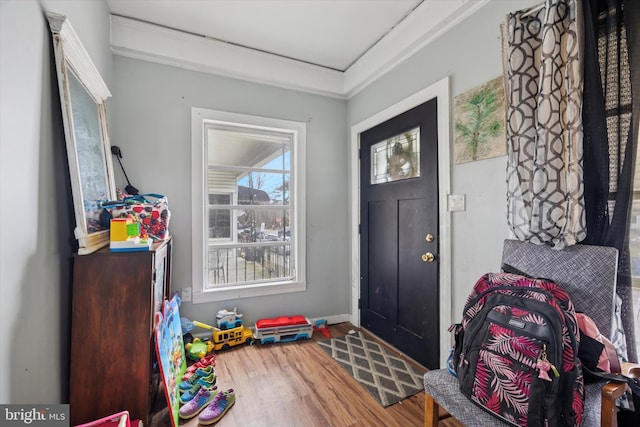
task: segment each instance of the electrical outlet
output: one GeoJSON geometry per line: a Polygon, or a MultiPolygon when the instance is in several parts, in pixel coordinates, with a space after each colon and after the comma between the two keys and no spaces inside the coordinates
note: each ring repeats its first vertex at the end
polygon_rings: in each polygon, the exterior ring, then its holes
{"type": "Polygon", "coordinates": [[[190,287],[186,287],[181,289],[181,300],[184,301],[191,301],[192,295],[192,288],[190,287]]]}

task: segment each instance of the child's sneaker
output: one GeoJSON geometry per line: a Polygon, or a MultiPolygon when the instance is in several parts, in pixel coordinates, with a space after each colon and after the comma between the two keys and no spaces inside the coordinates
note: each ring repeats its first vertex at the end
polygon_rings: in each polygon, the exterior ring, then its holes
{"type": "Polygon", "coordinates": [[[180,405],[183,405],[187,403],[192,400],[201,389],[206,388],[199,384],[195,384],[192,389],[185,391],[180,394],[180,405]]]}
{"type": "Polygon", "coordinates": [[[211,365],[203,364],[199,362],[190,366],[186,371],[182,377],[182,381],[187,380],[194,375],[197,375],[197,373],[202,371],[207,372],[207,375],[212,372],[216,365],[215,359],[211,365]]]}
{"type": "Polygon", "coordinates": [[[209,425],[214,423],[221,419],[222,417],[235,402],[235,393],[233,389],[229,389],[229,390],[218,393],[213,400],[200,414],[198,419],[200,424],[205,425],[209,425]]]}
{"type": "Polygon", "coordinates": [[[213,401],[218,393],[217,387],[214,387],[210,389],[202,387],[193,398],[181,407],[179,411],[179,417],[183,419],[188,419],[192,418],[200,413],[207,405],[213,401]]]}
{"type": "Polygon", "coordinates": [[[214,368],[210,365],[205,368],[198,368],[194,371],[190,377],[185,379],[184,376],[182,382],[180,383],[179,388],[180,391],[185,391],[191,389],[199,378],[208,377],[214,372],[214,368]]]}
{"type": "Polygon", "coordinates": [[[212,354],[202,358],[193,364],[187,367],[186,373],[185,375],[194,373],[198,368],[205,368],[209,366],[215,367],[216,359],[216,354],[212,354]]]}
{"type": "Polygon", "coordinates": [[[210,387],[216,384],[217,380],[217,378],[215,372],[211,372],[210,374],[206,376],[200,377],[194,383],[199,384],[206,387],[210,387]]]}
{"type": "Polygon", "coordinates": [[[190,401],[197,394],[200,389],[204,388],[209,389],[213,389],[216,382],[215,374],[210,374],[213,376],[213,380],[211,383],[203,380],[202,378],[195,382],[191,389],[185,390],[181,390],[180,403],[183,404],[190,401]]]}

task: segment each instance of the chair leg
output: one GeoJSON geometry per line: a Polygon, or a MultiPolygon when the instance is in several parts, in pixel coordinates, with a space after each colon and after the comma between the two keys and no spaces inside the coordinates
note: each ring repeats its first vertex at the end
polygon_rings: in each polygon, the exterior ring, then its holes
{"type": "Polygon", "coordinates": [[[438,427],[439,418],[438,420],[439,413],[439,405],[429,394],[425,392],[425,412],[424,427],[438,427]]]}

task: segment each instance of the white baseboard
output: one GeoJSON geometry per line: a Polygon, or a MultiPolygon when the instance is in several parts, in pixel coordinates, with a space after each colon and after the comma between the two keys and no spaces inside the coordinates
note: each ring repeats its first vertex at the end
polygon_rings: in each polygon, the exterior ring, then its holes
{"type": "Polygon", "coordinates": [[[350,322],[351,316],[350,314],[343,314],[339,315],[335,315],[324,317],[313,318],[309,318],[309,319],[314,325],[317,320],[319,320],[323,319],[327,321],[327,324],[331,325],[340,323],[349,322],[350,322]]]}

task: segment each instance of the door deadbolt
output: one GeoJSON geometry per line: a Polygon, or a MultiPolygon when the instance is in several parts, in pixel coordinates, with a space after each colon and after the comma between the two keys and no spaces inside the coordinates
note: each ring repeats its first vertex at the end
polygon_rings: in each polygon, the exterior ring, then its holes
{"type": "Polygon", "coordinates": [[[421,256],[423,262],[428,262],[430,263],[434,261],[435,259],[435,257],[433,253],[429,252],[426,253],[421,256]]]}

